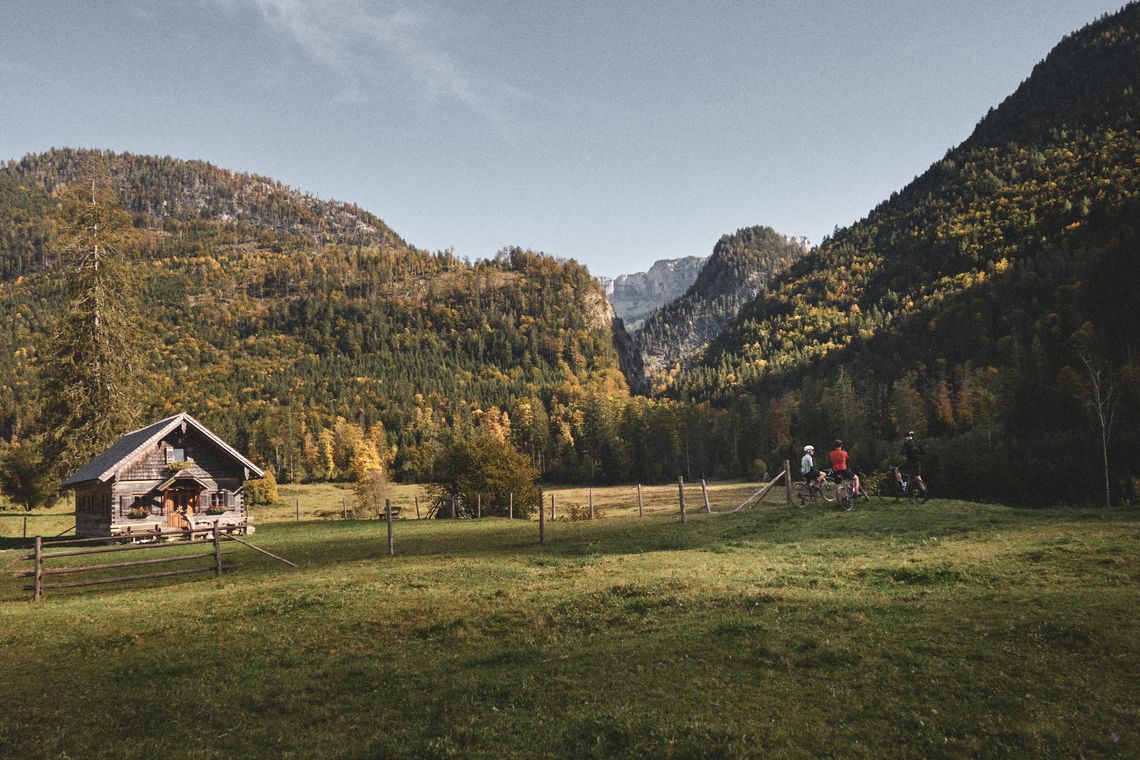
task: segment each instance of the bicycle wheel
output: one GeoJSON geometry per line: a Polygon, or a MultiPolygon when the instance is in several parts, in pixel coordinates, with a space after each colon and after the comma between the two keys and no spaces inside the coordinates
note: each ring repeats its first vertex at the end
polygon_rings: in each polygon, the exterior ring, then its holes
{"type": "Polygon", "coordinates": [[[912,498],[924,503],[928,500],[928,490],[924,481],[920,480],[915,480],[911,484],[910,494],[912,498]]]}
{"type": "Polygon", "coordinates": [[[851,486],[846,482],[836,485],[836,492],[837,506],[844,511],[850,511],[854,504],[854,494],[851,486]]]}
{"type": "Polygon", "coordinates": [[[819,486],[820,496],[829,503],[833,503],[836,499],[836,485],[831,479],[827,479],[819,486]]]}
{"type": "Polygon", "coordinates": [[[792,485],[792,503],[799,508],[804,508],[810,499],[810,488],[805,482],[797,482],[792,485]]]}

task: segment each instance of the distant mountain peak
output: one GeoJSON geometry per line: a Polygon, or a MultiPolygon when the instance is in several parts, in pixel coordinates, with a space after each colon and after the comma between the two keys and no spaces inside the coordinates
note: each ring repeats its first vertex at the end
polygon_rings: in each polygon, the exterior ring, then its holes
{"type": "Polygon", "coordinates": [[[697,280],[705,261],[705,257],[690,256],[681,258],[658,260],[645,272],[620,275],[616,278],[598,277],[603,289],[613,305],[615,310],[631,333],[638,329],[647,316],[666,303],[682,295],[697,280]]]}

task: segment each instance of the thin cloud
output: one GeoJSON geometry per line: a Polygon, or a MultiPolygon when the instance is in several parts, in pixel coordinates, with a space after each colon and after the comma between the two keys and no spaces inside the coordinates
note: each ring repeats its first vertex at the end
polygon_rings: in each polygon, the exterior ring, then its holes
{"type": "Polygon", "coordinates": [[[421,83],[426,96],[450,98],[463,104],[475,113],[503,129],[505,125],[503,99],[524,96],[520,90],[486,78],[480,78],[465,69],[434,40],[438,35],[430,16],[403,6],[391,6],[383,10],[361,0],[215,0],[226,7],[252,7],[269,28],[293,41],[315,62],[335,72],[345,83],[344,97],[354,100],[368,100],[371,88],[378,87],[378,59],[389,57],[421,83]]]}

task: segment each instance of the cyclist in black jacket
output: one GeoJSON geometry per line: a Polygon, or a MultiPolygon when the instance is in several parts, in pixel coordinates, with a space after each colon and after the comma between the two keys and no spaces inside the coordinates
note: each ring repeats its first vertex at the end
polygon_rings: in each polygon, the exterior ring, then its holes
{"type": "Polygon", "coordinates": [[[924,452],[920,443],[916,438],[913,430],[908,430],[905,434],[904,441],[901,452],[905,458],[904,472],[911,478],[920,482],[922,481],[922,464],[921,459],[924,452]]]}

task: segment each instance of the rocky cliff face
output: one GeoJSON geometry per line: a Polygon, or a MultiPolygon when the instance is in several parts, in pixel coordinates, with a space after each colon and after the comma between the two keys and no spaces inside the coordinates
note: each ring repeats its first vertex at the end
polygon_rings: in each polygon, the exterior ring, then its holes
{"type": "Polygon", "coordinates": [[[805,238],[784,236],[769,227],[757,226],[738,230],[720,239],[692,285],[682,296],[662,306],[643,321],[634,341],[643,360],[645,373],[651,385],[663,388],[672,369],[691,364],[705,347],[735,318],[740,308],[753,299],[769,282],[807,254],[811,246],[805,238]]]}
{"type": "Polygon", "coordinates": [[[639,329],[649,315],[659,307],[683,295],[696,280],[707,258],[691,256],[684,258],[658,261],[646,272],[618,276],[614,279],[603,277],[599,279],[618,316],[622,319],[628,331],[632,333],[639,329]]]}

